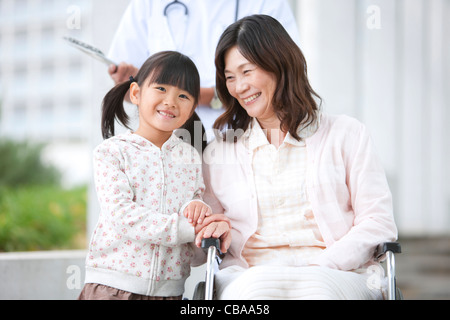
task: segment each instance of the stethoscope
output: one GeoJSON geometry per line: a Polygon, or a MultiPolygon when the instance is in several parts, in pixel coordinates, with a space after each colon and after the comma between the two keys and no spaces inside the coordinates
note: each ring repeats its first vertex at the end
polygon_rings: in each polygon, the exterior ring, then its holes
{"type": "MultiPolygon", "coordinates": [[[[185,12],[186,17],[187,16],[189,15],[189,11],[187,6],[183,3],[177,0],[174,0],[174,1],[166,5],[163,12],[165,17],[167,17],[167,12],[170,6],[175,5],[180,5],[184,8],[185,12]]],[[[235,19],[235,23],[238,19],[239,11],[239,0],[236,0],[235,19]]]]}

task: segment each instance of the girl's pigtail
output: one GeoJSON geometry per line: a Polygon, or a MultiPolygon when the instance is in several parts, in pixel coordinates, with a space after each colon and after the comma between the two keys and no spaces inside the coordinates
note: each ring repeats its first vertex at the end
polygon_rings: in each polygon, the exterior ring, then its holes
{"type": "MultiPolygon", "coordinates": [[[[206,131],[203,125],[201,120],[195,111],[192,116],[187,121],[180,129],[186,130],[189,134],[190,140],[185,142],[190,143],[199,153],[201,156],[207,145],[206,136],[206,131]],[[199,128],[201,130],[201,134],[202,135],[198,136],[198,132],[199,128]]],[[[182,130],[175,133],[182,139],[182,130]]]]}
{"type": "Polygon", "coordinates": [[[130,87],[131,83],[135,81],[131,76],[130,80],[117,85],[108,92],[104,98],[102,104],[102,116],[101,125],[102,135],[105,140],[115,135],[115,118],[121,123],[127,128],[131,130],[129,126],[129,117],[126,113],[124,107],[124,99],[130,87]]]}

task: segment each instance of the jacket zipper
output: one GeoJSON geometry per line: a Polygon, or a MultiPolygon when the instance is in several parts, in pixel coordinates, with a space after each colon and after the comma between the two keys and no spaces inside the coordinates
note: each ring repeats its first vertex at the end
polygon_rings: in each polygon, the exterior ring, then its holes
{"type": "Polygon", "coordinates": [[[165,161],[163,160],[165,160],[163,151],[161,149],[160,158],[161,163],[162,181],[162,186],[161,195],[160,200],[161,198],[160,209],[160,213],[163,214],[165,213],[166,207],[166,190],[165,171],[165,164],[164,166],[165,161]]]}
{"type": "MultiPolygon", "coordinates": [[[[165,161],[164,154],[162,150],[160,150],[160,162],[161,168],[162,184],[160,200],[161,198],[159,210],[162,215],[165,211],[166,207],[166,198],[165,194],[166,192],[165,169],[165,164],[164,166],[165,161]]],[[[155,248],[153,254],[151,271],[154,273],[150,275],[148,291],[148,295],[152,295],[154,288],[154,281],[156,281],[159,273],[158,266],[159,261],[157,253],[160,247],[155,245],[155,248]],[[157,277],[153,280],[152,278],[154,274],[157,277]]]]}

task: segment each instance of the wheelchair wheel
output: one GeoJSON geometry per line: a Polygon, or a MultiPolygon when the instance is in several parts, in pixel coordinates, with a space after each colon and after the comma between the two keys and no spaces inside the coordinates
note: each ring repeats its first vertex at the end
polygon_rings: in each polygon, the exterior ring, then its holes
{"type": "Polygon", "coordinates": [[[195,288],[193,296],[193,300],[205,300],[205,292],[206,284],[203,280],[202,282],[199,282],[195,288]]]}
{"type": "Polygon", "coordinates": [[[405,299],[403,297],[403,295],[400,289],[397,287],[396,290],[396,300],[401,300],[405,299]]]}

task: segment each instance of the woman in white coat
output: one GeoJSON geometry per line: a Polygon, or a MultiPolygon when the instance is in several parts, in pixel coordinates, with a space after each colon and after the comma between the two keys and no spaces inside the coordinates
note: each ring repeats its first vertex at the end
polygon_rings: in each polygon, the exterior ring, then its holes
{"type": "Polygon", "coordinates": [[[196,111],[207,130],[211,129],[215,120],[223,111],[219,100],[215,98],[215,76],[214,55],[216,46],[220,36],[226,27],[244,16],[261,13],[272,16],[282,23],[293,39],[298,43],[299,39],[297,25],[287,0],[184,0],[175,2],[171,0],[132,0],[125,12],[119,25],[110,49],[109,56],[113,61],[121,61],[118,67],[110,65],[109,72],[114,81],[118,83],[128,80],[130,76],[136,75],[138,69],[149,56],[157,52],[167,50],[178,51],[190,57],[194,62],[199,70],[201,81],[201,89],[199,105],[196,111]]]}

